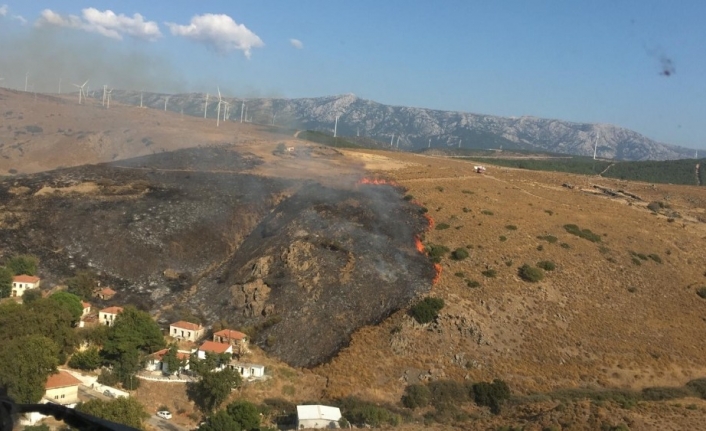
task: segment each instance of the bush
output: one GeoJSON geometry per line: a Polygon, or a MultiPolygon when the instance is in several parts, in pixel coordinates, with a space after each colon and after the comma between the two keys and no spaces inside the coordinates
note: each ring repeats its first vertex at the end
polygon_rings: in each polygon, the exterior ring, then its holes
{"type": "Polygon", "coordinates": [[[98,349],[93,347],[81,352],[77,352],[72,355],[68,363],[69,367],[82,370],[87,370],[89,371],[97,369],[101,365],[102,361],[98,349]]]}
{"type": "Polygon", "coordinates": [[[698,394],[701,398],[706,399],[706,378],[701,378],[689,381],[686,385],[686,387],[698,394]]]}
{"type": "Polygon", "coordinates": [[[464,384],[451,380],[438,380],[428,383],[428,389],[430,393],[432,406],[433,405],[438,408],[445,405],[455,405],[468,401],[469,388],[467,388],[464,384]]]}
{"type": "Polygon", "coordinates": [[[525,264],[520,267],[518,271],[518,275],[524,280],[530,282],[539,282],[544,278],[544,274],[542,270],[538,268],[525,264]]]}
{"type": "Polygon", "coordinates": [[[537,263],[537,267],[542,269],[546,271],[552,271],[556,269],[556,266],[554,262],[550,261],[541,261],[537,263]]]}
{"type": "Polygon", "coordinates": [[[408,194],[403,197],[403,199],[406,201],[410,201],[414,199],[413,195],[409,194],[408,194]]]}
{"type": "Polygon", "coordinates": [[[546,241],[550,243],[551,244],[556,243],[558,240],[558,238],[552,235],[545,235],[541,236],[537,236],[538,239],[546,241]]]}
{"type": "Polygon", "coordinates": [[[110,371],[106,369],[102,369],[97,379],[98,383],[108,386],[116,386],[119,381],[118,376],[114,374],[110,371]]]}
{"type": "Polygon", "coordinates": [[[401,399],[403,405],[408,408],[413,409],[426,407],[429,403],[431,399],[431,393],[427,386],[420,384],[414,384],[406,387],[404,394],[401,399]]]}
{"type": "Polygon", "coordinates": [[[444,307],[444,301],[440,298],[427,297],[410,308],[410,315],[419,323],[424,324],[431,322],[438,316],[438,312],[444,307]]]}
{"type": "Polygon", "coordinates": [[[465,277],[465,273],[463,272],[458,272],[454,273],[454,276],[461,278],[464,278],[465,277]]]}
{"type": "Polygon", "coordinates": [[[450,250],[447,246],[430,244],[426,246],[426,250],[431,260],[435,263],[440,263],[445,254],[449,252],[450,250]]]}
{"type": "Polygon", "coordinates": [[[501,235],[499,238],[500,242],[505,242],[507,239],[507,237],[501,235]]]}
{"type": "Polygon", "coordinates": [[[482,210],[481,212],[482,214],[491,216],[495,214],[492,211],[488,210],[482,210]]]}
{"type": "Polygon", "coordinates": [[[444,191],[444,187],[440,186],[435,187],[439,192],[443,192],[444,191]]]}
{"type": "Polygon", "coordinates": [[[467,250],[463,248],[457,248],[457,249],[453,251],[451,255],[452,259],[460,261],[465,259],[469,257],[469,254],[467,250]]]}
{"type": "Polygon", "coordinates": [[[655,254],[649,254],[648,257],[649,258],[653,260],[654,262],[662,264],[662,260],[659,255],[655,254]]]}
{"type": "Polygon", "coordinates": [[[481,274],[486,277],[491,278],[495,278],[497,274],[497,271],[493,269],[487,269],[489,270],[482,271],[481,274]]]}
{"type": "Polygon", "coordinates": [[[481,287],[481,285],[478,281],[472,280],[467,280],[466,283],[469,288],[476,288],[481,287]]]}
{"type": "Polygon", "coordinates": [[[472,388],[474,401],[475,401],[477,405],[490,407],[491,412],[494,414],[499,414],[500,412],[502,402],[510,398],[511,393],[509,387],[503,380],[495,379],[492,383],[484,382],[475,383],[472,388]]]}
{"type": "Polygon", "coordinates": [[[506,229],[514,231],[518,229],[517,226],[513,225],[506,225],[505,227],[506,229]]]}
{"type": "Polygon", "coordinates": [[[561,243],[560,246],[561,247],[565,249],[569,249],[572,247],[567,243],[561,243]]]}
{"type": "Polygon", "coordinates": [[[401,415],[385,407],[376,405],[370,402],[364,401],[354,397],[349,397],[339,401],[339,406],[341,409],[343,417],[352,424],[360,427],[367,426],[377,428],[383,425],[399,425],[402,421],[401,415]]]}
{"type": "Polygon", "coordinates": [[[451,228],[449,227],[451,226],[445,223],[440,223],[436,225],[435,229],[438,230],[443,230],[451,228]]]}
{"type": "Polygon", "coordinates": [[[704,299],[706,299],[706,287],[701,287],[697,289],[696,292],[698,296],[704,299]]]}
{"type": "Polygon", "coordinates": [[[569,233],[592,242],[601,242],[601,238],[600,235],[594,233],[588,229],[580,229],[577,225],[573,224],[564,224],[564,229],[569,233]]]}

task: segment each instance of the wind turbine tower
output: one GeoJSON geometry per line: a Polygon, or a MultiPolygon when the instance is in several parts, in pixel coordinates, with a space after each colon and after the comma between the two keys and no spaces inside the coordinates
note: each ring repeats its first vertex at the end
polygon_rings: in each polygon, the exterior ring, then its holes
{"type": "Polygon", "coordinates": [[[218,94],[218,100],[217,123],[217,127],[219,127],[220,117],[221,106],[222,100],[221,94],[219,89],[217,86],[218,94]]]}
{"type": "Polygon", "coordinates": [[[431,137],[428,142],[428,148],[430,148],[431,144],[431,137]]]}
{"type": "Polygon", "coordinates": [[[398,135],[396,142],[396,148],[399,148],[399,144],[400,136],[398,135]]]}
{"type": "Polygon", "coordinates": [[[170,96],[166,96],[165,98],[164,109],[165,113],[167,110],[167,106],[170,96]]]}
{"type": "Polygon", "coordinates": [[[204,113],[204,119],[208,118],[207,117],[207,111],[209,95],[207,92],[205,96],[204,113]]]}
{"type": "Polygon", "coordinates": [[[106,109],[109,109],[110,104],[111,96],[113,90],[111,89],[106,91],[106,109]]]}
{"type": "Polygon", "coordinates": [[[83,103],[82,102],[82,100],[85,100],[85,93],[84,89],[88,82],[88,80],[81,85],[73,84],[71,85],[73,85],[79,89],[79,104],[83,103]]]}
{"type": "Polygon", "coordinates": [[[593,160],[596,160],[597,152],[597,145],[600,135],[600,131],[598,131],[594,146],[593,160]]]}
{"type": "Polygon", "coordinates": [[[107,85],[104,85],[103,88],[102,105],[103,106],[105,106],[106,98],[107,85]]]}
{"type": "Polygon", "coordinates": [[[337,136],[337,125],[339,117],[338,114],[335,118],[334,134],[334,138],[338,137],[337,136]]]}
{"type": "Polygon", "coordinates": [[[240,123],[243,123],[243,117],[245,105],[245,103],[243,99],[241,106],[241,112],[240,123]]]}
{"type": "Polygon", "coordinates": [[[143,93],[141,90],[140,99],[140,108],[143,108],[143,93]]]}
{"type": "Polygon", "coordinates": [[[27,72],[25,76],[25,84],[24,91],[27,92],[28,86],[28,80],[29,72],[27,72]]]}
{"type": "Polygon", "coordinates": [[[394,139],[395,135],[394,132],[391,138],[390,146],[393,147],[394,139]]]}

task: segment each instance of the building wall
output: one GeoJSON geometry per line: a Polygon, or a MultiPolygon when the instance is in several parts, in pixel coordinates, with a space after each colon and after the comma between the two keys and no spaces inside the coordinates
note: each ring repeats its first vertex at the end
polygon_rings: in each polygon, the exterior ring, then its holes
{"type": "Polygon", "coordinates": [[[117,315],[109,313],[99,312],[99,320],[100,324],[111,326],[112,326],[114,322],[117,315]]]}
{"type": "Polygon", "coordinates": [[[35,288],[39,287],[39,283],[40,282],[36,283],[12,282],[12,289],[11,296],[15,297],[19,297],[23,296],[23,295],[26,290],[35,288]]]}
{"type": "Polygon", "coordinates": [[[170,326],[170,333],[169,335],[175,338],[181,338],[190,341],[194,342],[201,338],[203,334],[203,329],[195,331],[181,328],[172,326],[170,326]]]}
{"type": "Polygon", "coordinates": [[[47,389],[45,394],[45,398],[52,402],[60,404],[72,404],[78,402],[78,386],[68,386],[66,387],[47,389]]]}
{"type": "Polygon", "coordinates": [[[312,428],[319,429],[326,429],[326,428],[330,429],[339,428],[338,422],[334,421],[330,421],[323,419],[303,419],[298,421],[297,429],[308,429],[312,428]]]}

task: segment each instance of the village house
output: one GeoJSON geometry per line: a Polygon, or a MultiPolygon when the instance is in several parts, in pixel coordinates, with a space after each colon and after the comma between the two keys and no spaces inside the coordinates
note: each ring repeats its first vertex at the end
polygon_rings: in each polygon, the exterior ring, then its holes
{"type": "Polygon", "coordinates": [[[11,297],[23,297],[25,290],[37,288],[40,286],[40,278],[35,276],[23,275],[18,275],[13,277],[11,297]]]}
{"type": "Polygon", "coordinates": [[[50,402],[65,405],[71,405],[75,404],[79,401],[78,396],[78,386],[83,383],[66,371],[59,371],[59,373],[50,375],[45,385],[46,392],[45,393],[44,398],[50,402]]]}
{"type": "Polygon", "coordinates": [[[227,354],[225,353],[233,354],[232,345],[224,343],[220,343],[211,341],[206,341],[197,349],[197,357],[202,360],[206,358],[206,353],[219,354],[227,354]]]}
{"type": "Polygon", "coordinates": [[[184,321],[179,321],[170,325],[169,334],[171,336],[174,338],[195,342],[203,336],[204,332],[204,328],[202,325],[184,321]]]}
{"type": "Polygon", "coordinates": [[[91,310],[91,304],[87,302],[83,301],[81,301],[82,307],[82,313],[81,318],[85,317],[90,314],[91,310]]]}
{"type": "Polygon", "coordinates": [[[123,307],[114,306],[99,310],[99,322],[104,325],[111,326],[113,325],[117,315],[123,311],[123,307]]]}
{"type": "Polygon", "coordinates": [[[320,405],[297,405],[297,429],[312,429],[335,428],[340,428],[339,421],[342,416],[339,408],[320,405]]]}
{"type": "Polygon", "coordinates": [[[228,367],[239,373],[244,379],[256,378],[260,378],[264,377],[265,373],[265,369],[264,365],[241,363],[235,362],[231,362],[228,367]]]}
{"type": "Polygon", "coordinates": [[[185,361],[185,365],[181,369],[170,372],[168,365],[163,362],[163,357],[168,353],[169,349],[163,349],[156,352],[149,357],[145,364],[145,369],[149,371],[161,371],[165,374],[173,374],[189,369],[190,351],[177,350],[177,359],[185,361]]]}
{"type": "Polygon", "coordinates": [[[230,344],[234,347],[234,353],[240,354],[248,353],[247,343],[248,345],[248,339],[247,335],[241,332],[235,330],[227,329],[222,330],[214,333],[213,336],[213,340],[214,342],[230,344]]]}
{"type": "Polygon", "coordinates": [[[94,296],[102,300],[108,300],[112,298],[117,292],[112,289],[109,287],[106,287],[99,289],[94,292],[94,296]]]}

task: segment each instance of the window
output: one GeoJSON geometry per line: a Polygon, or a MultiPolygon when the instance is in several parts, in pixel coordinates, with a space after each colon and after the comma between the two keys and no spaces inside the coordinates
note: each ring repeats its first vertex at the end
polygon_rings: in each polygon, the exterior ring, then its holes
{"type": "Polygon", "coordinates": [[[62,399],[66,397],[65,396],[63,393],[61,396],[62,399]]]}
{"type": "Polygon", "coordinates": [[[57,399],[60,397],[57,395],[55,395],[54,398],[57,399]]]}

